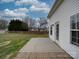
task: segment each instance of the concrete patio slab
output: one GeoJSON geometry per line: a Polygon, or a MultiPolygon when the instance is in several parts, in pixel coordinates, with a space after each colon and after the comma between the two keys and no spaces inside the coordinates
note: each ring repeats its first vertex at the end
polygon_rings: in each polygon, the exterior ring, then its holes
{"type": "Polygon", "coordinates": [[[52,41],[50,39],[46,38],[33,38],[19,51],[22,52],[63,52],[63,50],[52,41]]]}
{"type": "Polygon", "coordinates": [[[17,55],[14,59],[74,59],[62,49],[56,44],[54,44],[56,43],[47,38],[32,38],[23,48],[19,51],[17,55]]]}

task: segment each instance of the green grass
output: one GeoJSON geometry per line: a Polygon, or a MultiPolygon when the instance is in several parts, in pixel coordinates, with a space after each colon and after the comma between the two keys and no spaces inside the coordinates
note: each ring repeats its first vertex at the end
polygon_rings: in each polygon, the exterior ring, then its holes
{"type": "Polygon", "coordinates": [[[46,34],[27,34],[19,33],[21,34],[17,33],[6,33],[4,34],[0,34],[0,59],[12,59],[13,56],[16,55],[19,50],[27,43],[30,39],[36,37],[34,38],[39,37],[48,37],[48,35],[46,34]]]}

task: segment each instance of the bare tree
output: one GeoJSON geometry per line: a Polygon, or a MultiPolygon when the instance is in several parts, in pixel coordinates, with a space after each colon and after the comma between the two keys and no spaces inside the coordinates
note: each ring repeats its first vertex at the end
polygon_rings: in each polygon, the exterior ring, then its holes
{"type": "Polygon", "coordinates": [[[29,30],[32,30],[34,28],[35,24],[35,20],[32,18],[28,16],[28,18],[27,16],[24,20],[24,22],[28,24],[29,30]]]}
{"type": "Polygon", "coordinates": [[[47,22],[47,18],[42,17],[42,19],[41,17],[39,22],[40,24],[40,30],[45,31],[47,31],[47,26],[48,28],[47,22]]]}
{"type": "Polygon", "coordinates": [[[1,19],[0,20],[0,30],[5,30],[6,29],[8,25],[8,21],[1,19]]]}

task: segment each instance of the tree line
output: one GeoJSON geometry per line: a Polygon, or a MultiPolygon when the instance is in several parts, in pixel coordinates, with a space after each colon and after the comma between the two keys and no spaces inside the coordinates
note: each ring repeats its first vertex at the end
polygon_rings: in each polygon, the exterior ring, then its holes
{"type": "Polygon", "coordinates": [[[1,19],[0,20],[0,30],[4,30],[7,29],[9,31],[47,31],[47,25],[48,27],[47,22],[47,18],[42,18],[34,19],[30,17],[27,17],[21,20],[19,19],[13,19],[9,21],[8,19],[8,21],[1,19]]]}
{"type": "Polygon", "coordinates": [[[23,22],[24,21],[18,20],[11,20],[8,27],[8,31],[28,31],[28,24],[23,22]]]}

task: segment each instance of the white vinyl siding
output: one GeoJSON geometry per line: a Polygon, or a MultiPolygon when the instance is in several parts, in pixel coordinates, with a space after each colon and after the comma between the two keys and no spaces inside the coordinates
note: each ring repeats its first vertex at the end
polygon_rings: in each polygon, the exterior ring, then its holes
{"type": "MultiPolygon", "coordinates": [[[[68,53],[73,57],[75,58],[73,59],[79,59],[79,46],[77,46],[73,44],[71,44],[71,32],[72,30],[75,31],[75,30],[78,31],[79,31],[79,30],[76,29],[71,29],[70,24],[71,23],[70,20],[70,16],[74,15],[78,13],[79,13],[79,0],[64,0],[62,4],[60,6],[50,18],[49,21],[49,25],[50,25],[54,24],[53,29],[53,35],[51,36],[50,34],[49,37],[52,38],[50,39],[54,41],[68,53]],[[55,24],[58,20],[59,22],[59,41],[55,39],[57,38],[55,37],[56,35],[55,31],[56,33],[56,28],[55,24]]],[[[75,27],[78,28],[79,26],[78,26],[79,23],[77,23],[77,25],[73,24],[73,28],[75,28],[75,27]],[[78,27],[76,27],[76,26],[77,26],[78,27]]],[[[75,22],[74,20],[73,22],[75,22]]]]}

